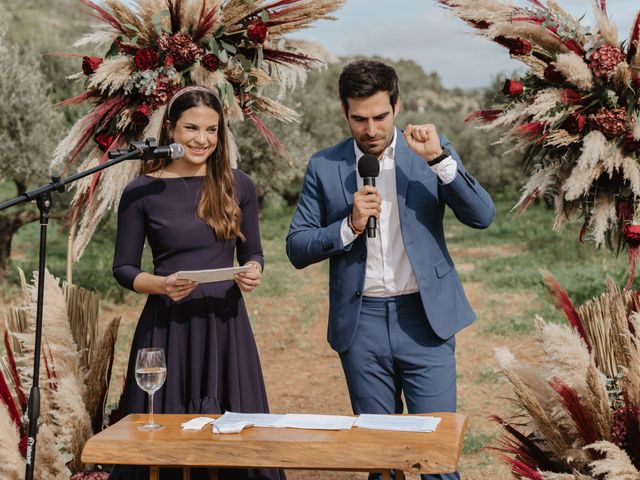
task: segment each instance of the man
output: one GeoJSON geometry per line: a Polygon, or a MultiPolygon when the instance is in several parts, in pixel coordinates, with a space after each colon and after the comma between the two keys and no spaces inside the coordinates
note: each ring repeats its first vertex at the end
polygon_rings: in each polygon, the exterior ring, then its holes
{"type": "MultiPolygon", "coordinates": [[[[296,269],[330,258],[330,300],[328,341],[341,358],[354,413],[403,413],[402,393],[409,413],[453,412],[456,408],[455,333],[472,322],[475,316],[467,301],[446,245],[443,224],[444,207],[448,206],[462,223],[475,228],[487,228],[496,214],[490,196],[464,168],[445,136],[438,136],[435,125],[408,126],[403,133],[393,126],[400,107],[397,76],[394,69],[381,62],[362,60],[347,65],[339,78],[341,106],[353,137],[311,156],[298,203],[287,238],[287,255],[296,269]],[[376,156],[381,164],[375,187],[366,185],[357,174],[357,165],[364,153],[376,156]],[[378,227],[374,239],[363,235],[369,216],[378,218],[378,227]]],[[[459,478],[457,473],[441,475],[428,475],[423,478],[459,478]]]]}

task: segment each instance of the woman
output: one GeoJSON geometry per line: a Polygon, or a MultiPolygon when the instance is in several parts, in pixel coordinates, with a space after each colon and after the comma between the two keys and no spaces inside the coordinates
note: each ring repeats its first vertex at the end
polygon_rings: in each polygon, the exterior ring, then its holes
{"type": "MultiPolygon", "coordinates": [[[[135,361],[138,348],[161,347],[165,351],[167,366],[166,384],[154,395],[154,412],[175,413],[269,412],[258,354],[241,292],[250,292],[260,284],[263,256],[259,232],[257,195],[253,183],[247,175],[230,167],[222,108],[214,94],[204,87],[192,86],[178,91],[168,104],[160,144],[181,143],[185,150],[184,158],[146,163],[143,173],[126,187],[121,198],[118,215],[118,230],[113,268],[114,275],[121,285],[148,296],[134,335],[121,407],[122,414],[147,412],[146,394],[137,386],[135,379],[135,361]],[[250,265],[250,270],[236,275],[235,280],[201,284],[177,278],[177,271],[220,268],[233,266],[235,252],[239,265],[250,265]],[[140,267],[145,236],[153,254],[154,274],[143,272],[140,267]]],[[[273,470],[220,470],[223,478],[278,478],[283,474],[273,470]]],[[[115,467],[111,479],[148,478],[147,469],[138,467],[115,467]]],[[[163,471],[160,478],[180,478],[178,472],[163,471]]]]}

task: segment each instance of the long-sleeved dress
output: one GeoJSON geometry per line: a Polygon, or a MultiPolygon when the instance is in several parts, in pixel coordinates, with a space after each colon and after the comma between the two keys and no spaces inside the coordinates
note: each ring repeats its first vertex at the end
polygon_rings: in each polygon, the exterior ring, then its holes
{"type": "MultiPolygon", "coordinates": [[[[166,383],[154,396],[154,413],[222,413],[228,410],[249,413],[268,413],[268,405],[258,353],[241,292],[235,281],[199,284],[184,300],[175,302],[165,295],[149,295],[137,325],[133,339],[124,390],[120,405],[121,414],[148,412],[147,395],[137,385],[135,379],[135,362],[138,349],[150,347],[164,348],[167,365],[166,383]]],[[[196,209],[203,177],[159,178],[141,175],[128,184],[122,194],[118,214],[118,229],[113,267],[114,276],[121,285],[132,290],[135,277],[142,271],[140,267],[145,238],[151,247],[155,274],[165,276],[181,270],[199,270],[234,266],[234,251],[240,265],[252,260],[263,264],[263,255],[259,232],[257,195],[250,177],[234,169],[236,200],[242,211],[241,230],[246,240],[218,240],[211,228],[196,216],[196,209]]],[[[284,478],[278,470],[221,470],[221,478],[284,478]]],[[[147,467],[114,467],[110,477],[114,480],[149,478],[147,467]]],[[[161,479],[181,478],[177,470],[162,469],[161,479]]]]}

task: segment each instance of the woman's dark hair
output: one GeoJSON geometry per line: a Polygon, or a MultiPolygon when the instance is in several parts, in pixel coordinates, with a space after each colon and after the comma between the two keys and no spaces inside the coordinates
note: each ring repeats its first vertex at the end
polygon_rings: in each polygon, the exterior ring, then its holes
{"type": "Polygon", "coordinates": [[[379,61],[369,60],[363,59],[349,64],[345,66],[339,78],[339,93],[342,104],[346,112],[348,112],[348,98],[363,98],[370,97],[381,91],[388,92],[391,105],[394,110],[399,96],[398,79],[396,72],[393,68],[379,61]]]}
{"type": "MultiPolygon", "coordinates": [[[[214,230],[216,237],[220,240],[232,240],[238,238],[245,240],[240,228],[241,220],[241,211],[235,196],[235,182],[230,162],[227,141],[224,114],[221,104],[213,92],[202,87],[188,87],[182,92],[178,92],[170,103],[164,116],[162,130],[160,135],[159,144],[164,145],[172,143],[170,132],[176,125],[183,113],[191,108],[202,106],[209,107],[218,113],[219,117],[216,148],[206,161],[207,167],[196,211],[197,216],[214,230]]],[[[172,159],[162,159],[144,163],[143,173],[150,173],[161,169],[169,165],[172,159]]]]}

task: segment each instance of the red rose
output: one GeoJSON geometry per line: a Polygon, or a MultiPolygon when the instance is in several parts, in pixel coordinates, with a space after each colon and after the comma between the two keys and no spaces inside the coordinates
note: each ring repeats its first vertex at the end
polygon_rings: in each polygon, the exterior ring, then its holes
{"type": "Polygon", "coordinates": [[[158,61],[158,55],[152,47],[146,47],[138,50],[135,55],[134,60],[137,67],[141,70],[148,70],[156,66],[158,61]]]}
{"type": "Polygon", "coordinates": [[[247,27],[247,34],[250,40],[254,41],[255,43],[262,44],[265,42],[268,32],[268,28],[266,24],[259,18],[255,18],[247,27]]]}
{"type": "Polygon", "coordinates": [[[202,64],[208,69],[212,71],[217,71],[220,65],[220,61],[219,57],[214,54],[207,54],[202,57],[202,64]]]}
{"type": "Polygon", "coordinates": [[[122,40],[118,38],[118,39],[114,40],[114,44],[118,50],[122,53],[130,55],[135,55],[138,49],[134,46],[129,44],[125,44],[122,40]]]}
{"type": "Polygon", "coordinates": [[[581,46],[577,41],[573,39],[568,39],[570,40],[563,40],[563,42],[567,48],[578,55],[582,57],[584,54],[584,52],[581,46]]]}
{"type": "Polygon", "coordinates": [[[526,55],[531,52],[532,48],[531,42],[525,39],[517,38],[512,43],[509,48],[509,53],[512,55],[526,55]]]}
{"type": "Polygon", "coordinates": [[[563,126],[569,133],[573,134],[577,134],[583,131],[586,125],[586,119],[585,115],[575,112],[567,118],[563,124],[563,126]]]}
{"type": "Polygon", "coordinates": [[[640,140],[635,138],[631,131],[627,131],[624,136],[623,141],[623,148],[625,153],[632,154],[640,151],[640,140]]]}
{"type": "Polygon", "coordinates": [[[581,103],[583,97],[579,93],[574,90],[569,88],[565,88],[561,94],[561,99],[565,104],[572,105],[581,103]]]}
{"type": "Polygon", "coordinates": [[[84,74],[88,76],[92,75],[98,68],[103,62],[102,58],[98,57],[84,56],[82,63],[82,69],[84,74]]]}
{"type": "Polygon", "coordinates": [[[521,81],[506,79],[503,88],[503,94],[511,97],[515,97],[520,95],[523,93],[524,89],[523,83],[521,81]]]}
{"type": "Polygon", "coordinates": [[[564,75],[556,69],[556,68],[553,64],[549,64],[546,68],[544,72],[544,78],[552,82],[559,83],[563,82],[565,79],[564,75]]]}
{"type": "Polygon", "coordinates": [[[145,127],[149,122],[152,111],[150,107],[146,105],[138,105],[131,115],[132,122],[139,127],[145,127]]]}
{"type": "Polygon", "coordinates": [[[112,144],[115,139],[115,136],[104,133],[98,133],[94,138],[94,139],[101,151],[106,152],[110,148],[112,144]]]}

